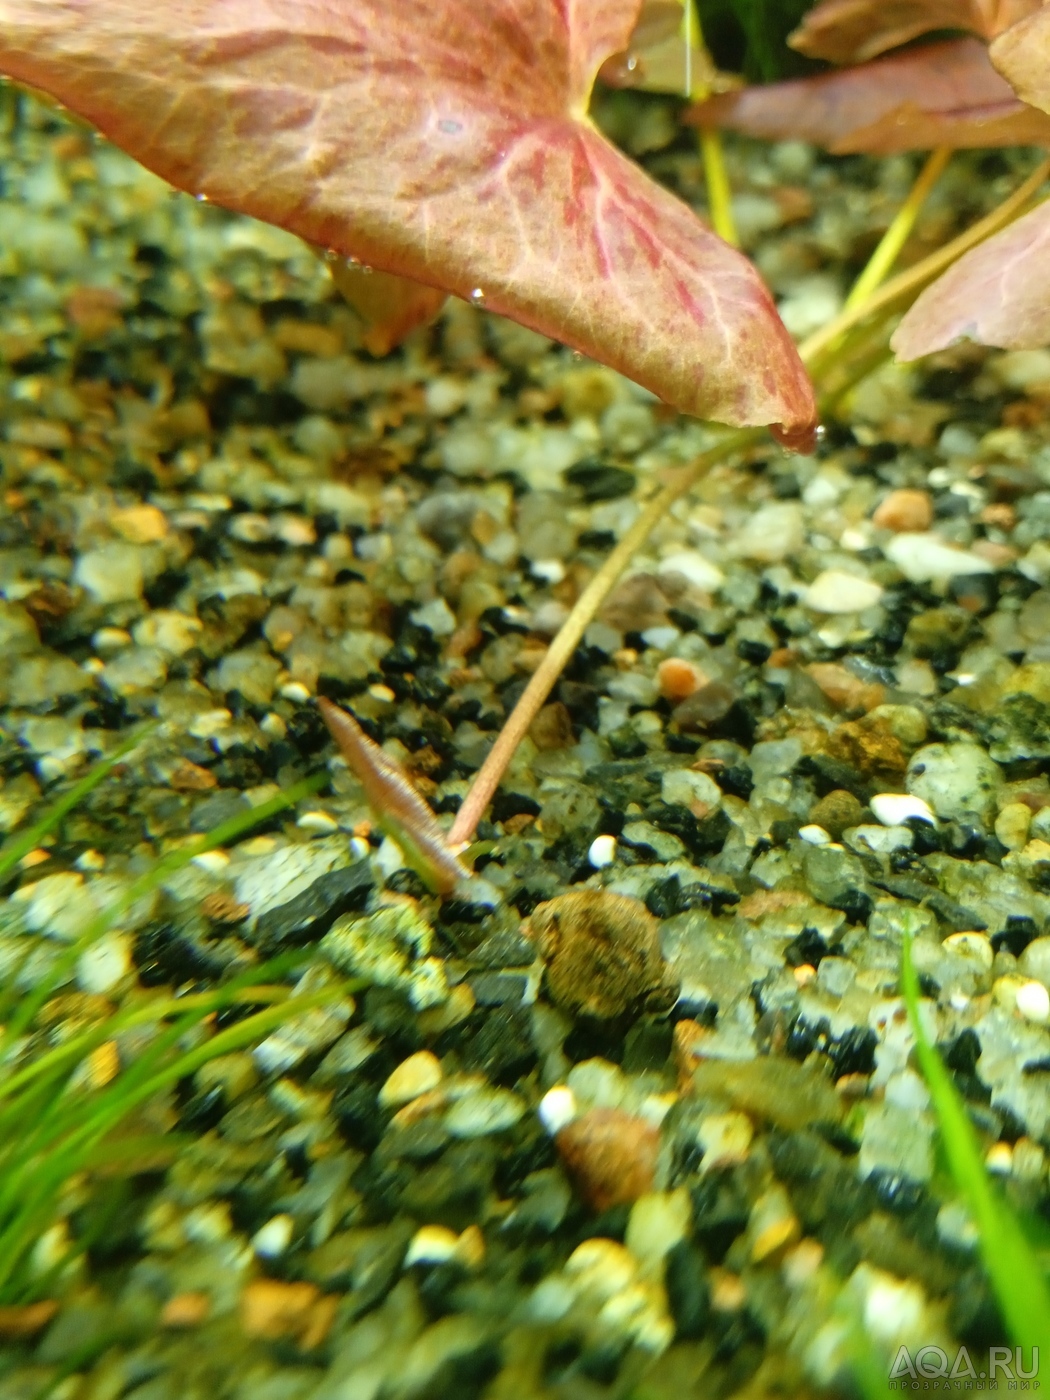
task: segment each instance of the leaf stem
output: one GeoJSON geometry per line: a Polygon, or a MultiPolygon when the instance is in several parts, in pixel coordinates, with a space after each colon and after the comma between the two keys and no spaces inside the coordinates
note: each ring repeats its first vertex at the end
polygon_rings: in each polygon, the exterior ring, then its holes
{"type": "Polygon", "coordinates": [[[952,147],[941,146],[931,153],[907,196],[854,285],[845,303],[845,309],[850,310],[864,304],[879,285],[883,283],[911,233],[923,205],[951,157],[952,147]]]}
{"type": "Polygon", "coordinates": [[[1043,183],[1050,175],[1050,158],[1046,158],[1017,189],[993,211],[940,249],[886,282],[862,304],[844,308],[836,317],[806,339],[799,347],[800,357],[811,367],[824,352],[830,349],[844,332],[876,312],[886,309],[920,290],[965,253],[1020,215],[1043,183]]]}
{"type": "Polygon", "coordinates": [[[739,239],[732,210],[731,191],[725,164],[720,132],[715,128],[700,128],[699,143],[704,167],[709,209],[713,229],[718,236],[731,246],[739,247],[739,239]]]}
{"type": "Polygon", "coordinates": [[[470,840],[481,817],[492,798],[508,764],[611,588],[659,521],[700,476],[727,457],[762,440],[765,428],[750,428],[728,433],[713,447],[676,473],[675,478],[654,495],[584,590],[544,656],[480,768],[447,836],[448,844],[454,849],[470,840]]]}

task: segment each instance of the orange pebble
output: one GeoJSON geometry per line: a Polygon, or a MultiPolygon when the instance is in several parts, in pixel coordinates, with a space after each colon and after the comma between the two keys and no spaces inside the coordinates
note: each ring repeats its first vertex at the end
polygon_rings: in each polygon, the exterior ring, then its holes
{"type": "Polygon", "coordinates": [[[707,684],[709,679],[701,669],[689,661],[678,658],[667,658],[658,665],[657,678],[661,694],[670,701],[677,702],[685,699],[707,684]]]}
{"type": "Polygon", "coordinates": [[[873,513],[872,521],[877,527],[890,529],[895,532],[923,531],[928,529],[933,519],[933,503],[929,492],[916,489],[901,488],[890,492],[873,513]]]}
{"type": "Polygon", "coordinates": [[[173,1295],[165,1305],[161,1314],[161,1322],[164,1327],[175,1329],[188,1328],[198,1326],[207,1319],[211,1306],[211,1301],[208,1295],[202,1292],[187,1292],[173,1295]]]}

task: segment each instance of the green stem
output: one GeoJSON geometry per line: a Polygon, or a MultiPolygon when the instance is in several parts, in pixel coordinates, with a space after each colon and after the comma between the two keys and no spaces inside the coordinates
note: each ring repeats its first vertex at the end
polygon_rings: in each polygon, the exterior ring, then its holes
{"type": "Polygon", "coordinates": [[[699,135],[699,141],[704,167],[710,217],[715,233],[734,248],[740,245],[732,211],[731,190],[725,165],[720,132],[715,128],[702,128],[699,135]]]}
{"type": "Polygon", "coordinates": [[[911,233],[923,205],[946,166],[953,151],[948,147],[939,147],[931,153],[908,195],[853,287],[845,303],[844,310],[853,310],[863,305],[887,276],[911,233]]]}

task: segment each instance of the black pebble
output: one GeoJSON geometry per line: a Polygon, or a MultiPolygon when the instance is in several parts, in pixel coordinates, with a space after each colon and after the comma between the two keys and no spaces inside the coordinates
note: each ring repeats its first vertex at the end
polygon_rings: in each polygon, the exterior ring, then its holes
{"type": "Polygon", "coordinates": [[[682,1240],[666,1256],[664,1280],[671,1312],[675,1324],[678,1340],[698,1340],[706,1331],[710,1315],[710,1295],[705,1264],[701,1253],[689,1240],[682,1240]]]}

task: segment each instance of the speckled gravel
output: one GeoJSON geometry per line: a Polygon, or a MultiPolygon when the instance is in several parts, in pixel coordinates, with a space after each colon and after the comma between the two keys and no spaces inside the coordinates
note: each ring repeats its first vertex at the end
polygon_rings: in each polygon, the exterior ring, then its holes
{"type": "MultiPolygon", "coordinates": [[[[75,967],[61,1015],[90,1017],[148,987],[200,987],[291,947],[316,947],[302,991],[363,977],[368,987],[291,1021],[253,1050],[216,1059],[154,1109],[187,1143],[167,1173],[141,1177],[106,1241],[50,1278],[43,1312],[0,1312],[0,1400],[116,1396],[336,1400],[552,1397],[730,1395],[753,1382],[787,1395],[843,1387],[848,1317],[863,1314],[880,1347],[1003,1340],[966,1216],[935,1169],[935,1127],[897,988],[901,939],[910,930],[930,1022],[1007,1192],[1021,1206],[1046,1209],[1050,1084],[1050,352],[953,351],[917,367],[884,366],[857,388],[815,455],[718,468],[663,523],[590,629],[482,822],[475,879],[448,901],[429,897],[373,821],[312,704],[319,693],[343,703],[405,768],[445,823],[577,595],[639,510],[632,494],[712,441],[619,376],[460,303],[385,361],[371,360],[321,261],[292,237],[180,196],[86,133],[6,88],[0,91],[0,832],[13,833],[144,718],[156,725],[123,765],[19,868],[0,901],[0,965],[33,986],[80,930],[162,854],[327,767],[329,786],[237,843],[199,858],[130,909],[75,967]]],[[[827,319],[908,186],[912,162],[821,161],[805,146],[729,148],[741,232],[798,335],[827,319]]],[[[919,225],[920,252],[1005,194],[1029,167],[1028,152],[958,157],[919,225]]],[[[659,104],[621,93],[604,113],[688,199],[701,200],[700,161],[659,104]]],[[[38,1251],[44,1272],[91,1219],[89,1181],[38,1251]]]]}

